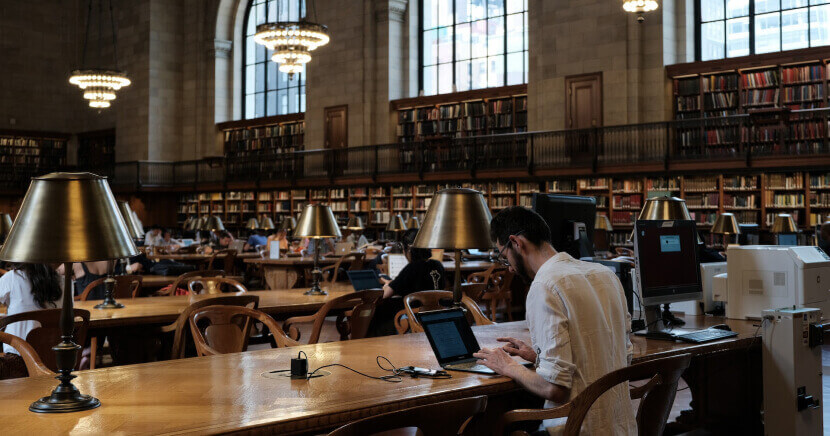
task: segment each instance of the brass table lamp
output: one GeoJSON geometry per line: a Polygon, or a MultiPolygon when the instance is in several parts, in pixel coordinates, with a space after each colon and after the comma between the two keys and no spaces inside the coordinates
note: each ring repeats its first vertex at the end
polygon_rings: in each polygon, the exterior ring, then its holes
{"type": "Polygon", "coordinates": [[[309,238],[315,240],[314,261],[314,265],[312,273],[313,279],[313,283],[311,289],[305,292],[305,295],[328,295],[319,286],[322,274],[319,268],[319,260],[321,248],[321,239],[326,238],[330,238],[341,237],[341,233],[338,227],[337,222],[329,206],[320,204],[307,204],[304,209],[296,226],[293,236],[296,238],[309,238]]]}
{"type": "Polygon", "coordinates": [[[277,228],[274,224],[273,220],[269,217],[266,216],[261,219],[260,225],[262,230],[273,230],[277,228]]]}
{"type": "Polygon", "coordinates": [[[258,218],[250,218],[247,222],[245,228],[249,230],[255,230],[260,229],[260,222],[256,219],[258,218]]]}
{"type": "Polygon", "coordinates": [[[395,242],[399,241],[401,233],[407,230],[406,224],[401,214],[393,215],[387,225],[386,231],[395,233],[395,242]]]}
{"type": "MultiPolygon", "coordinates": [[[[685,200],[676,197],[666,196],[660,196],[647,199],[643,208],[638,216],[637,220],[686,220],[693,221],[686,205],[685,200]]],[[[634,230],[632,230],[627,241],[633,241],[634,235],[634,230]]],[[[697,238],[698,245],[703,243],[703,242],[698,233],[697,238]]]]}
{"type": "Polygon", "coordinates": [[[794,221],[794,220],[790,214],[778,214],[775,218],[772,227],[770,231],[775,234],[788,233],[797,233],[798,229],[794,221]]]}
{"type": "Polygon", "coordinates": [[[608,234],[613,230],[612,224],[607,216],[602,214],[596,214],[595,221],[595,230],[603,231],[603,233],[597,233],[596,231],[594,237],[595,249],[599,251],[606,251],[610,249],[608,234]]]}
{"type": "Polygon", "coordinates": [[[417,216],[413,215],[409,219],[406,224],[409,229],[420,229],[421,225],[419,220],[417,216]]]}
{"type": "Polygon", "coordinates": [[[348,230],[355,231],[364,230],[365,228],[362,220],[359,216],[353,215],[349,219],[345,227],[348,230]]]}
{"type": "Polygon", "coordinates": [[[133,212],[130,207],[128,203],[124,201],[118,201],[118,207],[122,217],[126,224],[130,235],[134,240],[141,239],[144,235],[143,228],[139,227],[135,221],[133,217],[133,212]]]}
{"type": "Polygon", "coordinates": [[[91,409],[101,405],[98,399],[81,393],[71,382],[74,377],[71,372],[75,366],[77,352],[81,347],[73,341],[74,322],[71,271],[74,262],[111,260],[133,256],[138,253],[105,178],[89,173],[53,173],[33,179],[21,206],[19,214],[6,242],[0,250],[0,259],[11,262],[30,263],[64,263],[65,273],[61,317],[62,341],[54,347],[60,383],[49,396],[32,403],[30,410],[36,412],[71,412],[91,409]]]}
{"type": "Polygon", "coordinates": [[[222,221],[218,216],[213,215],[209,217],[201,228],[201,230],[208,231],[226,231],[222,221]]]}
{"type": "Polygon", "coordinates": [[[737,220],[733,213],[723,213],[718,215],[711,229],[711,233],[723,235],[724,247],[724,251],[728,247],[730,235],[738,235],[741,233],[738,221],[737,220]]]}
{"type": "Polygon", "coordinates": [[[478,191],[462,188],[452,188],[436,192],[413,244],[417,248],[438,249],[451,250],[455,251],[455,274],[453,289],[453,300],[456,305],[460,304],[462,296],[461,287],[461,249],[491,249],[493,244],[489,237],[491,214],[483,195],[478,191]]]}

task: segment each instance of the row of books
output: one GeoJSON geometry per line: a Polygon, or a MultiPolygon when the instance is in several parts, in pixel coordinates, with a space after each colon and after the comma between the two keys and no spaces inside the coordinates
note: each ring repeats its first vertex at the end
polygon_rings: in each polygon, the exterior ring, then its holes
{"type": "Polygon", "coordinates": [[[782,72],[782,79],[785,84],[790,83],[806,82],[820,80],[824,79],[824,67],[821,65],[814,65],[810,66],[805,66],[784,68],[782,72]]]}
{"type": "Polygon", "coordinates": [[[508,196],[502,196],[500,197],[494,197],[490,198],[490,207],[497,208],[503,208],[515,205],[515,198],[508,196]]]}
{"type": "Polygon", "coordinates": [[[699,94],[700,92],[700,82],[698,78],[694,77],[695,78],[678,79],[674,81],[674,93],[677,95],[683,96],[699,94]]]}
{"type": "Polygon", "coordinates": [[[716,212],[712,212],[696,210],[692,210],[689,212],[691,217],[698,225],[703,224],[708,225],[712,225],[717,217],[718,213],[716,212]]]}
{"type": "Polygon", "coordinates": [[[737,92],[723,92],[721,93],[715,93],[704,95],[704,110],[712,110],[735,107],[737,99],[737,92]]]}
{"type": "Polygon", "coordinates": [[[715,177],[695,177],[693,178],[688,178],[684,180],[685,188],[686,191],[692,190],[696,191],[707,190],[718,190],[718,179],[715,177]]]}
{"type": "Polygon", "coordinates": [[[777,86],[779,83],[779,75],[777,70],[767,70],[748,73],[742,73],[741,78],[742,86],[745,88],[755,88],[773,86],[777,86]]]}
{"type": "Polygon", "coordinates": [[[707,194],[701,194],[687,195],[684,197],[687,207],[719,207],[719,193],[709,193],[707,194]]]}
{"type": "Polygon", "coordinates": [[[738,76],[735,74],[730,74],[728,75],[714,75],[702,78],[703,90],[706,91],[733,91],[738,89],[738,76]]]}
{"type": "Polygon", "coordinates": [[[793,139],[797,140],[804,139],[823,139],[826,135],[826,126],[822,123],[797,123],[789,125],[789,139],[793,139]]]}
{"type": "Polygon", "coordinates": [[[642,180],[613,180],[613,191],[642,191],[642,180]]]}
{"type": "Polygon", "coordinates": [[[675,191],[680,189],[680,182],[679,178],[662,178],[652,179],[650,178],[646,180],[646,189],[649,191],[675,191]]]}
{"type": "Polygon", "coordinates": [[[830,206],[830,192],[821,192],[819,193],[811,193],[810,200],[810,206],[830,206]]]}
{"type": "Polygon", "coordinates": [[[57,148],[59,149],[64,148],[66,144],[66,140],[44,139],[25,138],[9,136],[0,136],[0,146],[31,147],[57,148]]]}
{"type": "Polygon", "coordinates": [[[784,88],[784,93],[783,97],[784,103],[788,103],[804,101],[810,101],[824,98],[824,84],[811,84],[809,85],[802,85],[787,87],[784,88]]]}
{"type": "Polygon", "coordinates": [[[723,185],[724,189],[757,189],[757,176],[724,176],[723,179],[723,185]]]}
{"type": "Polygon", "coordinates": [[[699,98],[696,96],[686,97],[682,96],[676,98],[677,111],[695,111],[700,109],[699,102],[699,98]]]}
{"type": "Polygon", "coordinates": [[[396,198],[395,200],[394,198],[392,205],[393,209],[412,209],[412,205],[413,203],[411,199],[396,198]]]}
{"type": "Polygon", "coordinates": [[[801,189],[804,185],[803,173],[794,173],[792,174],[769,174],[767,177],[767,189],[801,189]]]}
{"type": "Polygon", "coordinates": [[[742,94],[742,104],[748,106],[758,106],[778,103],[779,91],[778,87],[773,89],[758,89],[748,90],[742,94]]]}
{"type": "Polygon", "coordinates": [[[613,208],[616,209],[638,209],[638,210],[642,208],[642,195],[613,195],[613,208]]]}
{"type": "Polygon", "coordinates": [[[576,191],[576,182],[573,180],[556,180],[552,181],[547,181],[547,192],[572,192],[576,191]]]}
{"type": "Polygon", "coordinates": [[[615,211],[611,213],[610,218],[613,225],[624,225],[633,224],[637,216],[637,212],[615,211]]]}
{"type": "Polygon", "coordinates": [[[805,195],[802,193],[784,193],[764,192],[765,204],[768,207],[803,207],[805,203],[805,195]]]}
{"type": "Polygon", "coordinates": [[[270,138],[284,136],[304,134],[304,122],[300,121],[301,122],[279,124],[270,126],[255,127],[243,129],[226,130],[224,133],[225,138],[225,142],[263,138],[270,138]]]}
{"type": "Polygon", "coordinates": [[[724,197],[723,206],[726,208],[757,208],[759,205],[757,201],[757,197],[754,195],[735,195],[725,194],[724,197]]]}
{"type": "Polygon", "coordinates": [[[503,99],[501,100],[493,100],[488,103],[490,113],[498,114],[513,113],[513,104],[512,99],[503,99]]]}

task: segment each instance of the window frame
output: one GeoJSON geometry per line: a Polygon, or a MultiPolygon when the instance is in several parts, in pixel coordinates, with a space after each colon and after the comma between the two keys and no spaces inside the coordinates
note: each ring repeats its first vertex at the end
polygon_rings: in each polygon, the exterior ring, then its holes
{"type": "MultiPolygon", "coordinates": [[[[529,38],[526,42],[527,24],[525,20],[529,17],[528,13],[529,7],[524,9],[520,12],[507,13],[507,0],[501,0],[502,14],[491,17],[486,16],[482,19],[460,23],[455,20],[457,0],[444,0],[452,3],[452,24],[444,26],[439,25],[428,30],[435,30],[446,28],[452,28],[452,59],[449,63],[452,67],[452,85],[457,85],[457,65],[459,61],[457,57],[457,25],[462,24],[469,24],[472,28],[472,23],[483,20],[487,22],[492,18],[501,18],[503,35],[502,42],[502,50],[500,54],[494,56],[502,56],[502,86],[487,86],[480,88],[472,88],[472,73],[469,78],[471,86],[466,91],[474,91],[528,83],[528,69],[525,62],[529,54],[529,38]],[[507,18],[512,15],[522,15],[522,50],[508,53],[508,22],[507,18]],[[522,81],[513,85],[508,84],[508,55],[516,53],[522,53],[522,81]]],[[[424,70],[426,66],[424,62],[425,36],[424,17],[425,13],[424,0],[418,0],[418,65],[417,79],[419,92],[424,90],[424,70]]],[[[439,86],[436,81],[436,93],[424,95],[444,95],[452,93],[453,91],[443,93],[439,92],[439,86]]],[[[461,60],[471,62],[475,59],[482,59],[486,60],[492,55],[486,54],[482,57],[461,60]]],[[[438,67],[441,63],[428,66],[438,67]]]]}
{"type": "MultiPolygon", "coordinates": [[[[264,114],[260,117],[256,116],[254,107],[254,116],[249,118],[246,116],[247,112],[247,99],[248,95],[255,95],[260,93],[255,91],[251,94],[247,94],[247,68],[251,65],[256,65],[261,64],[254,57],[254,63],[250,64],[247,63],[247,52],[248,40],[254,36],[248,36],[248,26],[254,4],[258,2],[266,4],[266,17],[267,15],[267,5],[272,2],[276,4],[285,0],[248,0],[244,14],[243,24],[241,68],[241,119],[246,120],[262,118],[272,116],[288,115],[300,113],[305,113],[305,108],[301,103],[306,95],[307,83],[302,82],[306,79],[305,72],[296,74],[297,85],[280,88],[279,86],[271,90],[268,89],[267,64],[272,61],[266,55],[265,66],[265,89],[262,93],[264,96],[264,114]],[[291,112],[279,113],[279,99],[282,90],[287,94],[291,88],[297,88],[297,111],[291,112]],[[268,96],[269,92],[276,92],[277,97],[277,110],[275,114],[268,115],[268,96]]],[[[275,63],[275,73],[278,77],[274,80],[279,83],[279,64],[275,63]]],[[[301,0],[293,0],[299,3],[301,11],[304,2],[301,0]]],[[[254,47],[259,46],[255,42],[254,47]]]]}
{"type": "MultiPolygon", "coordinates": [[[[747,17],[749,21],[749,52],[747,56],[757,55],[756,48],[755,28],[757,15],[762,15],[777,13],[779,22],[778,31],[779,37],[778,50],[762,53],[764,54],[779,53],[810,48],[823,47],[830,47],[829,45],[812,46],[812,35],[811,8],[825,6],[829,3],[814,4],[809,0],[805,6],[783,9],[779,0],[778,8],[758,14],[755,11],[755,0],[748,0],[748,15],[739,17],[727,18],[727,11],[726,4],[728,0],[722,0],[724,8],[723,18],[706,22],[711,23],[719,22],[724,24],[724,34],[723,49],[724,57],[706,60],[709,61],[731,59],[742,56],[729,57],[727,49],[728,45],[728,38],[726,26],[727,21],[731,19],[747,17]],[[807,25],[807,46],[795,49],[783,49],[783,37],[784,33],[780,15],[787,11],[798,11],[804,9],[807,13],[807,25]]],[[[702,61],[702,24],[702,4],[703,0],[694,0],[694,36],[695,40],[694,59],[698,62],[702,61]]]]}

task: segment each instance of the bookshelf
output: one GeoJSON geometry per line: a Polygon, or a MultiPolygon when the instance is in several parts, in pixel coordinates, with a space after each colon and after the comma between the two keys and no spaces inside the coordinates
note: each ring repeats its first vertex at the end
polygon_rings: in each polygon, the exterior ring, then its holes
{"type": "Polygon", "coordinates": [[[253,168],[250,162],[239,162],[234,159],[255,158],[259,156],[272,156],[277,154],[295,152],[303,149],[304,141],[304,113],[299,113],[260,118],[251,120],[235,121],[217,124],[223,140],[225,157],[230,158],[227,164],[229,173],[237,174],[255,170],[267,177],[277,178],[294,171],[294,161],[290,159],[272,159],[267,162],[257,162],[253,168]]]}
{"type": "MultiPolygon", "coordinates": [[[[0,165],[19,167],[27,167],[36,172],[41,169],[49,169],[66,166],[66,146],[70,135],[60,133],[28,131],[0,130],[0,165]]],[[[14,180],[14,173],[6,171],[0,176],[0,180],[7,181],[14,180]]]]}
{"type": "Polygon", "coordinates": [[[78,134],[78,167],[82,169],[90,169],[110,167],[114,165],[115,161],[115,129],[109,129],[105,130],[88,132],[78,134]]]}

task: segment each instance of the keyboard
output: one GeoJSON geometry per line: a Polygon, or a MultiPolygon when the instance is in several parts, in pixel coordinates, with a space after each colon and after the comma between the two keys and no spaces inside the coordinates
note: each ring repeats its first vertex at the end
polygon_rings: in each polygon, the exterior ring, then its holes
{"type": "Polygon", "coordinates": [[[739,334],[733,331],[716,329],[705,329],[688,333],[675,335],[676,339],[686,342],[695,343],[701,343],[723,339],[737,336],[739,334]]]}
{"type": "Polygon", "coordinates": [[[479,364],[474,361],[470,361],[472,362],[467,362],[452,364],[445,365],[445,369],[461,370],[466,371],[482,372],[489,373],[493,373],[494,371],[484,365],[479,364]]]}

